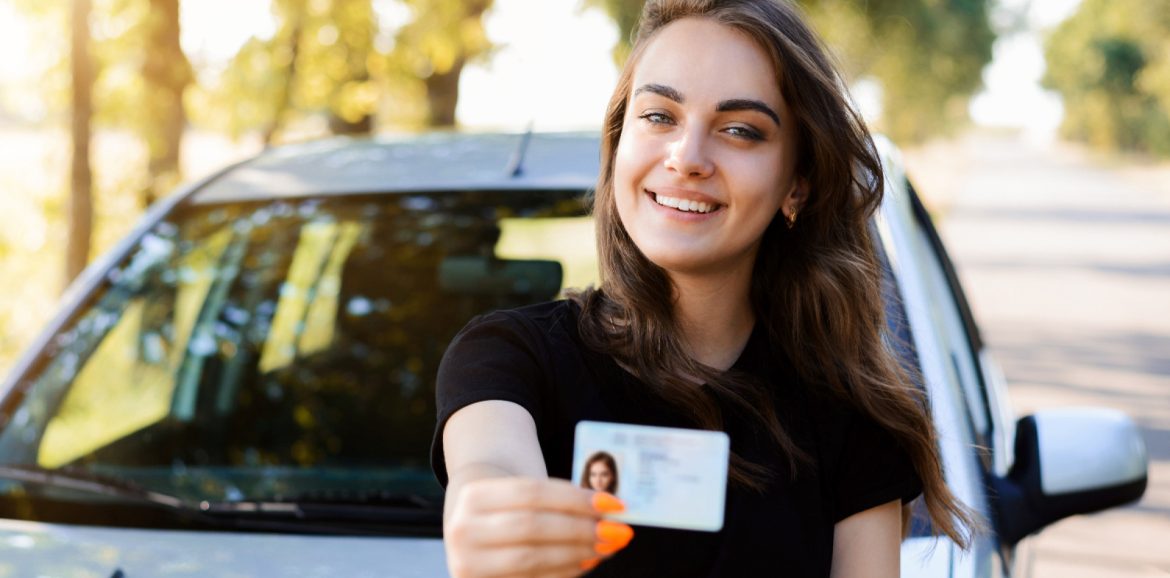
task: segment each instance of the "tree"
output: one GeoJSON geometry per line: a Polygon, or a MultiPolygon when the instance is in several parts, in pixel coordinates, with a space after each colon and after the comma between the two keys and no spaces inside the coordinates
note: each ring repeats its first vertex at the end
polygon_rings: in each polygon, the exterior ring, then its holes
{"type": "Polygon", "coordinates": [[[375,116],[381,114],[384,123],[408,127],[447,127],[455,125],[459,80],[466,64],[489,53],[491,47],[481,21],[492,0],[400,0],[410,16],[397,30],[387,30],[373,12],[371,0],[273,0],[273,10],[279,24],[277,33],[270,39],[254,38],[243,46],[226,71],[221,86],[215,88],[209,109],[229,111],[227,125],[233,134],[259,128],[269,143],[279,139],[288,126],[315,118],[325,118],[328,131],[334,134],[366,134],[374,130],[375,116]]]}
{"type": "Polygon", "coordinates": [[[359,135],[370,134],[374,128],[374,119],[379,91],[371,73],[370,66],[374,51],[373,43],[377,25],[370,0],[332,0],[324,22],[319,22],[316,29],[317,42],[306,47],[305,51],[310,57],[306,65],[320,65],[320,74],[330,81],[320,85],[315,95],[328,111],[328,127],[333,134],[359,135]]]}
{"type": "Polygon", "coordinates": [[[877,126],[897,141],[910,143],[948,132],[966,120],[969,98],[982,86],[982,70],[991,59],[995,34],[989,22],[990,0],[872,0],[860,3],[837,0],[804,0],[804,4],[828,43],[836,49],[849,77],[854,79],[871,76],[882,86],[882,116],[877,126]]]}
{"type": "Polygon", "coordinates": [[[141,70],[144,83],[142,98],[146,121],[142,126],[142,136],[148,150],[147,182],[141,200],[144,209],[181,181],[181,159],[182,141],[187,122],[184,101],[184,93],[193,80],[192,68],[180,44],[180,0],[149,0],[149,10],[144,18],[145,48],[141,70]]]}
{"type": "Polygon", "coordinates": [[[583,6],[600,9],[608,15],[618,27],[618,41],[613,50],[614,61],[620,68],[628,57],[637,25],[645,0],[583,0],[583,6]]]}
{"type": "Polygon", "coordinates": [[[412,12],[412,19],[398,31],[394,49],[391,54],[391,68],[396,72],[395,80],[401,82],[421,79],[425,105],[422,124],[434,127],[454,127],[460,75],[465,65],[472,60],[487,55],[492,47],[483,28],[483,15],[492,6],[492,0],[404,0],[412,12]]]}
{"type": "MultiPolygon", "coordinates": [[[[101,225],[116,219],[121,227],[129,222],[121,218],[105,219],[94,209],[105,194],[142,193],[138,201],[143,207],[180,181],[179,166],[180,150],[185,121],[182,92],[193,80],[191,68],[179,45],[179,0],[71,0],[67,2],[44,2],[37,0],[15,0],[16,6],[46,30],[70,29],[71,35],[61,37],[61,44],[45,45],[50,54],[67,46],[59,61],[44,71],[42,94],[51,118],[69,117],[70,165],[65,218],[68,230],[65,251],[66,284],[72,280],[86,265],[101,225]],[[132,128],[140,137],[149,160],[141,172],[123,167],[107,168],[106,175],[113,173],[124,181],[118,189],[99,190],[91,166],[93,132],[100,127],[132,128]]],[[[127,151],[126,159],[133,159],[133,151],[127,151]]]]}
{"type": "Polygon", "coordinates": [[[283,10],[286,20],[282,37],[277,39],[278,46],[283,43],[282,54],[285,63],[283,81],[279,87],[276,98],[276,102],[271,119],[263,131],[263,142],[266,147],[271,145],[280,129],[287,110],[291,106],[293,89],[297,76],[297,68],[307,13],[306,0],[284,0],[283,10]]]}
{"type": "MultiPolygon", "coordinates": [[[[991,47],[995,37],[990,25],[988,11],[991,0],[870,0],[863,2],[840,0],[799,0],[810,19],[837,55],[848,78],[874,77],[883,88],[883,108],[880,127],[897,141],[913,142],[944,133],[965,119],[968,98],[981,86],[981,69],[991,60],[991,47]]],[[[628,53],[632,37],[644,0],[583,0],[585,5],[603,9],[619,26],[619,43],[614,52],[620,63],[628,53]]]]}
{"type": "Polygon", "coordinates": [[[92,0],[70,0],[66,2],[41,2],[37,0],[15,0],[15,6],[27,15],[32,16],[34,24],[55,32],[63,29],[69,31],[67,36],[54,35],[62,40],[46,50],[60,55],[60,59],[43,71],[43,92],[40,96],[45,103],[50,118],[68,118],[69,157],[68,182],[61,192],[64,198],[66,235],[62,288],[66,289],[88,264],[94,238],[94,178],[91,163],[92,133],[95,114],[95,89],[100,69],[96,58],[93,32],[94,7],[92,0]]]}
{"type": "Polygon", "coordinates": [[[92,204],[92,172],[90,164],[91,122],[93,111],[92,100],[95,72],[90,50],[91,38],[89,23],[91,11],[91,0],[71,0],[71,94],[72,98],[71,133],[71,181],[69,201],[69,229],[66,253],[65,272],[65,283],[66,287],[84,269],[88,261],[92,234],[93,209],[92,204]]]}
{"type": "Polygon", "coordinates": [[[1043,82],[1045,86],[1059,92],[1064,99],[1065,114],[1061,129],[1064,136],[1104,149],[1140,151],[1170,156],[1170,46],[1170,0],[1084,0],[1074,15],[1060,25],[1047,40],[1045,50],[1048,67],[1043,82]]]}
{"type": "Polygon", "coordinates": [[[373,129],[380,91],[370,64],[377,60],[373,41],[378,26],[370,0],[274,0],[272,9],[278,23],[277,33],[271,38],[252,38],[240,49],[225,72],[220,86],[213,88],[211,109],[227,111],[226,126],[233,135],[256,129],[261,130],[266,145],[279,141],[290,126],[308,118],[325,118],[329,132],[336,134],[369,134],[373,129]]]}

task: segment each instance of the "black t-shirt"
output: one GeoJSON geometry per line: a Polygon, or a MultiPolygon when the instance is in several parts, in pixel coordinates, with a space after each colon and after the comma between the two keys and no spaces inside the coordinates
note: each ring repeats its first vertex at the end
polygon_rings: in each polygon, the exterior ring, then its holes
{"type": "MultiPolygon", "coordinates": [[[[758,323],[733,370],[748,372],[769,386],[784,430],[816,463],[815,468],[803,468],[793,482],[779,451],[745,419],[721,403],[733,451],[754,462],[768,464],[778,473],[762,494],[728,485],[723,530],[714,533],[635,526],[635,536],[630,545],[597,567],[590,576],[750,576],[827,577],[830,571],[834,524],[855,513],[900,498],[905,504],[921,493],[921,483],[909,459],[893,437],[871,419],[823,395],[794,377],[789,365],[769,347],[766,333],[758,323]]],[[[584,347],[577,329],[578,306],[565,300],[498,312],[474,318],[452,341],[439,368],[437,383],[438,424],[432,448],[432,468],[444,487],[447,481],[441,434],[448,418],[460,408],[484,400],[507,400],[524,407],[534,418],[548,475],[570,480],[575,426],[583,420],[680,427],[694,427],[663,401],[646,394],[646,387],[609,357],[584,347]]]]}

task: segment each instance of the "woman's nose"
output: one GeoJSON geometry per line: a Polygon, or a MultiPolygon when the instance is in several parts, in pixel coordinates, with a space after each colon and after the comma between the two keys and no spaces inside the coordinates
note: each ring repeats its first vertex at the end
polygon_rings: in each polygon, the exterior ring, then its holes
{"type": "Polygon", "coordinates": [[[685,131],[680,134],[680,138],[670,143],[665,165],[667,169],[687,178],[704,178],[710,176],[715,167],[706,153],[706,144],[703,136],[693,131],[685,131]]]}

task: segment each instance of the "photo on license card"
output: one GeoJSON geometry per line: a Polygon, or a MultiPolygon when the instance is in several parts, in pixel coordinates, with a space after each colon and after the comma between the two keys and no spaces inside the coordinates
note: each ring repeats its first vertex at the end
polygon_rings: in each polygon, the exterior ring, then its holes
{"type": "Polygon", "coordinates": [[[574,445],[573,483],[582,487],[613,493],[626,504],[626,511],[608,517],[631,524],[703,531],[718,531],[723,525],[729,458],[729,439],[724,432],[586,421],[577,423],[574,445]]]}

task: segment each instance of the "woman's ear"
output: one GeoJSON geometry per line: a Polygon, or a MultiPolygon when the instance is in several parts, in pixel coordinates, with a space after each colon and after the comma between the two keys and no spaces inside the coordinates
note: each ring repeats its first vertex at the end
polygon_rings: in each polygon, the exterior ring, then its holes
{"type": "Polygon", "coordinates": [[[809,196],[809,185],[807,180],[802,177],[797,177],[794,181],[791,188],[782,205],[782,210],[786,218],[788,218],[795,213],[799,213],[803,208],[809,196]]]}

